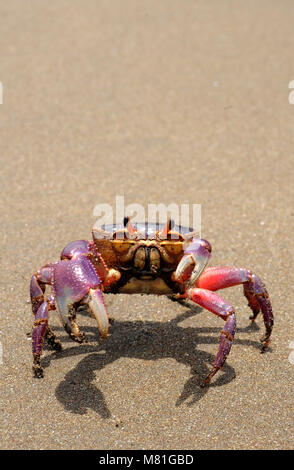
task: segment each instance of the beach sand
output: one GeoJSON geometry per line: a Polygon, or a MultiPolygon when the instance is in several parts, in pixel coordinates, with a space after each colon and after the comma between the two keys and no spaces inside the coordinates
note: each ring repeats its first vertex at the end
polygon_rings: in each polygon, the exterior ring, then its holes
{"type": "Polygon", "coordinates": [[[294,80],[293,51],[294,2],[290,1],[181,1],[89,0],[19,1],[1,2],[0,80],[4,91],[0,105],[1,211],[1,389],[1,449],[293,449],[294,421],[294,366],[291,356],[294,334],[293,257],[294,186],[293,176],[294,106],[289,103],[289,81],[294,80]],[[33,379],[30,332],[33,320],[29,300],[30,276],[47,262],[57,261],[64,246],[72,240],[89,238],[96,219],[92,212],[101,202],[115,207],[116,196],[124,196],[126,205],[137,202],[147,209],[148,203],[201,204],[202,234],[213,246],[211,265],[233,265],[249,268],[263,278],[272,299],[275,321],[270,350],[262,356],[259,341],[264,329],[261,315],[253,328],[249,323],[250,311],[240,286],[219,292],[237,309],[237,330],[233,346],[224,368],[204,390],[199,385],[215,356],[223,320],[190,303],[181,305],[161,296],[108,295],[105,301],[113,322],[108,339],[101,342],[93,319],[82,313],[78,320],[89,341],[80,345],[69,340],[54,311],[49,321],[65,349],[59,354],[44,347],[45,379],[33,379]]]}

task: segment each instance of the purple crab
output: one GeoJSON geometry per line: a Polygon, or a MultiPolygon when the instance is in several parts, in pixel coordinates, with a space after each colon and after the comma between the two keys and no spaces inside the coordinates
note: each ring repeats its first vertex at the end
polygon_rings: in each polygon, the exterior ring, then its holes
{"type": "Polygon", "coordinates": [[[56,338],[49,325],[49,310],[56,310],[66,331],[72,339],[80,343],[86,339],[80,330],[76,318],[77,307],[87,305],[91,314],[96,320],[99,332],[103,339],[107,337],[109,325],[108,316],[102,295],[109,293],[140,293],[172,296],[177,299],[188,299],[218,316],[226,323],[221,331],[219,348],[211,371],[202,383],[204,387],[224,364],[230,352],[236,329],[236,315],[233,306],[216,293],[219,289],[243,284],[244,294],[253,313],[250,318],[253,322],[261,310],[265,327],[265,334],[261,339],[262,343],[261,352],[265,351],[269,344],[274,321],[270,299],[264,284],[259,277],[247,269],[221,266],[206,267],[211,256],[211,245],[207,240],[197,238],[193,229],[176,225],[169,220],[166,224],[150,223],[141,223],[133,224],[127,216],[122,225],[106,225],[92,231],[93,241],[80,240],[72,242],[63,249],[60,262],[46,264],[32,276],[30,290],[33,313],[35,317],[32,334],[33,368],[35,376],[44,377],[40,359],[45,338],[55,350],[61,350],[61,343],[56,338]],[[46,286],[51,286],[51,293],[46,295],[46,286]]]}

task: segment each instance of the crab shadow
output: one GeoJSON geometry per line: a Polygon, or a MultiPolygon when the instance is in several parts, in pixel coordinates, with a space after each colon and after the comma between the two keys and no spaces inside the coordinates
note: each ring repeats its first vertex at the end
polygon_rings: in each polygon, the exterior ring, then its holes
{"type": "MultiPolygon", "coordinates": [[[[85,414],[90,407],[103,418],[110,418],[111,414],[102,391],[92,382],[98,381],[95,372],[101,370],[118,359],[124,357],[155,361],[159,359],[172,358],[179,363],[190,367],[191,376],[184,385],[182,391],[175,404],[179,406],[186,401],[188,406],[192,406],[206,394],[210,387],[217,387],[231,382],[235,377],[235,370],[227,362],[209,386],[204,388],[200,386],[202,380],[209,372],[215,356],[219,342],[218,338],[221,328],[207,327],[183,327],[179,325],[184,320],[201,312],[201,308],[192,306],[188,310],[167,322],[139,321],[111,321],[110,328],[110,333],[106,340],[101,341],[96,326],[80,328],[86,333],[88,341],[97,341],[96,345],[84,343],[80,345],[76,344],[59,352],[53,352],[44,358],[42,362],[44,368],[48,367],[52,361],[82,354],[88,354],[76,366],[65,375],[64,380],[56,387],[56,396],[65,409],[73,413],[80,414],[85,414]],[[215,354],[211,354],[197,347],[202,344],[216,344],[215,354]]],[[[240,339],[237,333],[253,331],[260,328],[254,325],[243,328],[238,328],[235,336],[234,345],[248,345],[260,350],[260,343],[246,339],[240,339]]],[[[67,336],[59,339],[63,342],[70,341],[67,336]]]]}

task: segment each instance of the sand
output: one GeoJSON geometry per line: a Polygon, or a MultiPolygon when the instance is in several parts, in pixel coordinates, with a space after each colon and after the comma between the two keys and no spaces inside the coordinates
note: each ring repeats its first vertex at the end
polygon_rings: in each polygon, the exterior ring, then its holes
{"type": "Polygon", "coordinates": [[[0,106],[1,208],[1,380],[1,449],[293,449],[294,419],[294,366],[291,354],[294,339],[293,252],[293,182],[294,107],[289,101],[289,82],[294,79],[293,61],[294,39],[293,30],[294,8],[293,1],[181,1],[89,0],[19,1],[1,2],[0,80],[3,87],[3,102],[0,106]],[[44,348],[45,379],[33,379],[30,335],[32,320],[28,286],[32,273],[47,262],[57,261],[63,247],[71,240],[89,238],[96,219],[92,210],[101,202],[114,206],[116,195],[124,195],[126,204],[202,204],[202,234],[213,246],[211,265],[234,265],[249,268],[261,276],[271,296],[276,321],[269,353],[259,354],[259,340],[264,328],[260,316],[254,329],[249,324],[249,310],[240,286],[220,292],[237,310],[237,329],[234,344],[226,365],[207,389],[199,386],[216,354],[223,321],[197,306],[176,304],[165,297],[113,295],[106,297],[106,304],[113,321],[108,339],[101,342],[93,319],[82,313],[78,320],[89,341],[81,346],[69,340],[53,311],[50,322],[65,349],[60,354],[44,348]]]}

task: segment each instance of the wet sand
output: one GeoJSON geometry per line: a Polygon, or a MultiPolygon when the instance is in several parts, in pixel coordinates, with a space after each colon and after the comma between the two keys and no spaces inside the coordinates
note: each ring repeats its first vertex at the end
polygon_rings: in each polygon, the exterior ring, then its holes
{"type": "Polygon", "coordinates": [[[294,6],[292,1],[139,1],[26,1],[1,2],[0,80],[3,86],[3,102],[0,106],[1,210],[1,341],[3,352],[1,373],[1,449],[293,449],[294,421],[294,366],[289,359],[294,337],[293,254],[293,182],[294,106],[289,103],[289,82],[293,80],[294,6]],[[202,236],[210,241],[214,250],[211,265],[234,265],[249,268],[261,276],[270,294],[276,319],[269,352],[261,356],[259,342],[264,329],[261,316],[254,327],[249,327],[249,309],[240,286],[219,292],[237,309],[237,333],[225,367],[205,390],[199,386],[217,352],[222,320],[196,306],[171,302],[167,297],[108,295],[105,302],[113,322],[108,339],[100,341],[93,319],[82,313],[78,320],[89,341],[81,346],[69,340],[53,311],[49,321],[65,349],[60,354],[44,348],[45,379],[33,379],[30,337],[32,318],[29,296],[30,275],[47,262],[57,260],[63,247],[71,240],[89,238],[95,221],[93,210],[98,203],[115,204],[115,196],[124,194],[126,204],[171,203],[202,204],[202,236]]]}

